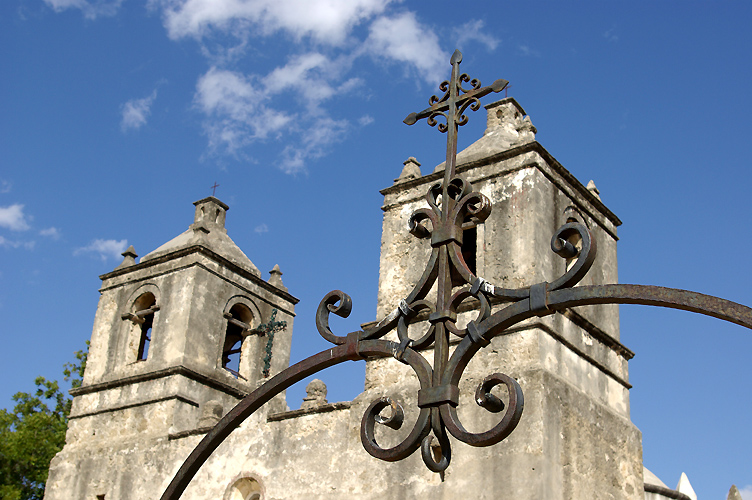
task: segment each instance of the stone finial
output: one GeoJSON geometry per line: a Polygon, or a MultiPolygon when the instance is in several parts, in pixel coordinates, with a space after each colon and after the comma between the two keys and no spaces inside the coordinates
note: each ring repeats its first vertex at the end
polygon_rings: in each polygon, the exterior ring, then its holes
{"type": "Polygon", "coordinates": [[[600,193],[593,180],[591,179],[588,183],[586,187],[588,191],[590,191],[594,196],[600,200],[601,199],[599,195],[599,193],[600,193]]]}
{"type": "Polygon", "coordinates": [[[534,141],[537,130],[521,106],[512,98],[508,97],[485,106],[487,113],[487,127],[484,135],[488,134],[494,131],[498,133],[512,145],[517,145],[534,141]]]}
{"type": "Polygon", "coordinates": [[[732,485],[729,491],[727,498],[727,500],[743,500],[741,495],[736,485],[732,485]]]}
{"type": "Polygon", "coordinates": [[[691,485],[687,476],[683,471],[675,490],[686,495],[692,500],[699,500],[692,486],[691,485]]]}
{"type": "Polygon", "coordinates": [[[399,177],[393,181],[395,184],[405,182],[409,180],[420,178],[422,175],[420,169],[421,164],[417,160],[415,157],[410,157],[405,161],[403,163],[404,167],[399,177]]]}
{"type": "Polygon", "coordinates": [[[326,394],[327,396],[327,388],[324,382],[318,379],[314,379],[306,386],[306,395],[303,399],[301,409],[311,409],[323,405],[327,403],[326,394]]]}
{"type": "Polygon", "coordinates": [[[218,400],[209,400],[200,406],[201,414],[198,424],[198,428],[209,427],[213,427],[222,417],[224,412],[223,410],[223,406],[218,400]]]}
{"type": "Polygon", "coordinates": [[[211,196],[193,203],[196,207],[195,211],[194,222],[191,226],[192,229],[207,232],[217,229],[226,232],[225,226],[226,212],[230,208],[214,196],[211,196]]]}
{"type": "Polygon", "coordinates": [[[275,264],[272,270],[269,271],[270,275],[268,282],[272,285],[287,292],[288,288],[284,286],[281,276],[283,275],[278,264],[275,264]]]}
{"type": "Polygon", "coordinates": [[[120,265],[115,268],[118,269],[134,265],[136,265],[135,258],[138,257],[132,244],[121,254],[124,258],[120,265]]]}

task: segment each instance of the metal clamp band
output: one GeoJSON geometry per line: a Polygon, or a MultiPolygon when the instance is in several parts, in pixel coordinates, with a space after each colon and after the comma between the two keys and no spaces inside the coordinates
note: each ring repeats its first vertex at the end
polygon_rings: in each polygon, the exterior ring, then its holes
{"type": "Polygon", "coordinates": [[[420,408],[441,406],[443,404],[448,403],[456,407],[459,401],[459,390],[458,386],[449,384],[425,389],[420,389],[418,392],[418,405],[420,408]]]}
{"type": "Polygon", "coordinates": [[[468,335],[473,343],[479,344],[484,347],[491,343],[489,340],[485,339],[475,323],[471,322],[467,324],[467,329],[468,335]]]}
{"type": "Polygon", "coordinates": [[[539,316],[543,316],[553,313],[548,307],[547,298],[547,292],[548,282],[541,282],[530,287],[530,295],[529,299],[530,307],[530,311],[539,316]]]}
{"type": "Polygon", "coordinates": [[[403,359],[406,349],[413,343],[412,339],[405,337],[400,343],[394,353],[394,358],[403,363],[407,364],[403,359]]]}

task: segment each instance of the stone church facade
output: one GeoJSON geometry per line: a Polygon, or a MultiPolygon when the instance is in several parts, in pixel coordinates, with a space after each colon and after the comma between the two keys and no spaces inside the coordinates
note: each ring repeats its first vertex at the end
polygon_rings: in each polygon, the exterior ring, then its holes
{"type": "MultiPolygon", "coordinates": [[[[525,410],[517,428],[505,441],[487,448],[475,448],[454,441],[451,467],[439,475],[426,470],[418,452],[398,463],[382,462],[370,456],[360,444],[362,414],[373,400],[386,395],[401,403],[407,423],[416,419],[418,382],[406,366],[393,359],[367,359],[364,392],[350,402],[327,403],[323,383],[314,380],[301,410],[290,411],[282,393],[236,429],[195,476],[183,499],[272,500],[307,498],[564,499],[697,500],[688,482],[673,491],[643,467],[640,431],[630,421],[628,361],[634,354],[620,342],[618,306],[599,305],[526,320],[477,353],[460,382],[459,414],[469,431],[488,430],[500,418],[474,405],[475,387],[490,373],[501,370],[517,379],[525,394],[525,410]]],[[[65,448],[51,462],[45,500],[157,500],[185,458],[219,418],[267,378],[288,367],[296,300],[283,284],[278,266],[265,281],[249,258],[232,242],[223,225],[228,207],[213,196],[196,202],[194,221],[186,231],[140,259],[130,248],[117,268],[103,276],[83,386],[71,391],[74,398],[65,448]],[[288,326],[272,335],[260,332],[273,313],[288,326]]],[[[464,237],[463,252],[474,273],[497,285],[510,288],[524,287],[563,275],[568,262],[549,251],[550,238],[561,225],[575,220],[588,226],[598,246],[598,258],[582,284],[617,283],[617,228],[622,222],[604,205],[594,184],[583,185],[535,140],[536,129],[515,99],[506,98],[486,106],[488,123],[485,135],[457,156],[457,170],[493,202],[491,217],[464,237]]],[[[411,157],[393,185],[381,191],[384,197],[377,319],[386,317],[419,279],[431,245],[407,233],[409,215],[425,205],[425,191],[442,177],[443,165],[423,175],[418,161],[411,157]]],[[[387,445],[396,444],[410,429],[378,428],[377,437],[387,445]]],[[[470,304],[459,321],[474,317],[470,304]]]]}

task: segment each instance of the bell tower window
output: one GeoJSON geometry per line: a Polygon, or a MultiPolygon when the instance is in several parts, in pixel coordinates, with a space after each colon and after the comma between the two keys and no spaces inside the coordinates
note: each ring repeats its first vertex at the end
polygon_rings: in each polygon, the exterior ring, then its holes
{"type": "Polygon", "coordinates": [[[245,378],[240,373],[240,362],[242,345],[244,339],[252,329],[253,316],[249,308],[242,304],[238,303],[233,306],[228,313],[224,313],[227,320],[227,324],[221,359],[222,368],[226,369],[235,377],[245,378]]]}
{"type": "Polygon", "coordinates": [[[145,361],[148,357],[149,350],[152,337],[152,332],[154,321],[155,312],[159,310],[159,306],[156,303],[156,298],[152,292],[146,292],[138,297],[134,303],[133,308],[134,312],[123,315],[123,319],[128,319],[133,322],[139,332],[138,347],[136,354],[136,361],[145,361]]]}
{"type": "Polygon", "coordinates": [[[151,334],[153,325],[154,313],[151,312],[143,318],[144,321],[141,325],[141,334],[137,358],[138,361],[145,361],[148,356],[148,352],[151,339],[151,334]]]}
{"type": "Polygon", "coordinates": [[[224,500],[262,500],[264,497],[263,488],[257,479],[250,475],[242,477],[237,480],[229,487],[224,496],[224,500]]]}
{"type": "Polygon", "coordinates": [[[477,262],[477,227],[475,226],[463,231],[463,242],[461,246],[462,257],[469,269],[474,275],[478,273],[476,272],[477,262]]]}

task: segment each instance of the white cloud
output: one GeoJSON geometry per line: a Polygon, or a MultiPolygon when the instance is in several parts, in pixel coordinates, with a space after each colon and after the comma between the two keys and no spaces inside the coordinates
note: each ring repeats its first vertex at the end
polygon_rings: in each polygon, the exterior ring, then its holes
{"type": "Polygon", "coordinates": [[[287,146],[282,153],[283,158],[280,167],[285,173],[294,174],[305,170],[305,164],[307,160],[321,158],[329,151],[330,146],[342,140],[349,128],[349,122],[345,120],[335,120],[329,117],[321,117],[316,120],[315,126],[307,127],[301,135],[301,140],[287,146]]]}
{"type": "Polygon", "coordinates": [[[616,29],[617,28],[613,27],[612,28],[603,33],[603,37],[610,42],[616,42],[619,40],[619,36],[616,33],[616,29]]]}
{"type": "Polygon", "coordinates": [[[138,99],[132,99],[128,101],[121,106],[122,119],[121,120],[121,129],[124,133],[129,129],[138,129],[145,125],[150,114],[152,105],[157,95],[157,90],[155,89],[152,94],[144,98],[138,99]]]}
{"type": "Polygon", "coordinates": [[[4,180],[0,180],[0,194],[5,194],[11,191],[12,185],[9,181],[4,180]]]}
{"type": "Polygon", "coordinates": [[[541,55],[539,51],[530,47],[530,46],[521,43],[518,47],[518,51],[520,55],[527,57],[540,57],[541,55]]]}
{"type": "Polygon", "coordinates": [[[748,485],[738,490],[740,493],[743,500],[752,500],[752,485],[748,485]]]}
{"type": "Polygon", "coordinates": [[[254,229],[255,232],[259,234],[266,233],[269,231],[268,227],[266,224],[262,223],[254,229]]]}
{"type": "Polygon", "coordinates": [[[50,227],[50,228],[43,229],[38,233],[42,236],[50,237],[54,240],[58,240],[59,239],[61,235],[59,230],[58,229],[54,227],[50,227]]]}
{"type": "Polygon", "coordinates": [[[358,120],[359,125],[364,126],[370,125],[370,124],[374,122],[374,118],[369,115],[362,115],[358,120]]]}
{"type": "Polygon", "coordinates": [[[333,45],[342,45],[354,26],[384,11],[390,0],[307,0],[302,2],[298,0],[150,0],[149,6],[163,9],[164,24],[171,38],[193,37],[201,38],[216,30],[241,36],[255,29],[258,35],[267,36],[279,31],[284,31],[299,40],[304,37],[309,36],[318,42],[333,45]]]}
{"type": "Polygon", "coordinates": [[[27,221],[27,216],[24,215],[23,211],[24,205],[20,204],[14,204],[7,207],[0,207],[0,227],[6,228],[15,231],[24,231],[29,229],[30,227],[27,221]]]}
{"type": "Polygon", "coordinates": [[[123,0],[43,0],[46,4],[58,12],[71,8],[75,8],[81,10],[85,18],[90,19],[95,19],[100,16],[112,16],[116,14],[123,0]]]}
{"type": "Polygon", "coordinates": [[[398,62],[406,63],[424,79],[431,84],[438,84],[448,76],[449,60],[449,55],[441,50],[438,37],[434,32],[423,26],[417,20],[414,13],[408,11],[392,17],[381,16],[372,23],[369,36],[365,43],[366,49],[375,59],[389,58],[398,62]]]}
{"type": "Polygon", "coordinates": [[[18,248],[33,249],[35,245],[35,241],[21,241],[9,240],[0,235],[0,247],[9,248],[18,248]]]}
{"type": "Polygon", "coordinates": [[[340,76],[347,66],[347,61],[339,60],[333,61],[317,52],[293,56],[285,65],[276,68],[267,75],[245,75],[241,73],[217,68],[212,68],[199,79],[194,100],[196,107],[205,114],[204,128],[209,140],[209,149],[213,152],[239,153],[241,149],[255,141],[283,138],[291,143],[282,150],[282,157],[279,168],[288,173],[303,171],[307,160],[319,158],[328,151],[328,147],[342,139],[349,129],[349,121],[333,119],[320,105],[335,95],[347,93],[361,85],[361,80],[356,78],[345,79],[338,87],[334,87],[328,82],[344,80],[340,76]],[[273,95],[292,92],[306,110],[302,114],[278,110],[271,105],[273,95]]]}
{"type": "Polygon", "coordinates": [[[127,246],[127,240],[119,240],[110,239],[106,240],[102,239],[95,239],[87,246],[76,249],[73,254],[78,255],[85,253],[93,253],[98,254],[101,259],[105,261],[109,258],[118,259],[125,250],[127,246]]]}
{"type": "Polygon", "coordinates": [[[209,148],[214,151],[223,149],[232,154],[257,139],[263,139],[270,135],[276,134],[294,118],[286,113],[269,108],[266,104],[268,97],[258,83],[258,78],[231,71],[212,68],[198,79],[194,103],[206,116],[204,127],[209,139],[209,148]]]}
{"type": "Polygon", "coordinates": [[[472,20],[458,27],[453,29],[453,34],[456,39],[456,44],[461,50],[467,42],[475,41],[485,45],[488,49],[492,51],[496,49],[500,42],[498,39],[482,31],[485,25],[484,20],[472,20]]]}
{"type": "Polygon", "coordinates": [[[309,108],[317,108],[322,102],[327,100],[336,94],[343,94],[359,86],[363,82],[358,78],[351,78],[346,80],[338,87],[334,87],[328,82],[337,81],[348,63],[342,60],[333,61],[318,52],[313,52],[291,57],[286,65],[276,68],[264,78],[266,92],[271,95],[284,92],[290,89],[297,91],[302,102],[309,108]]]}

